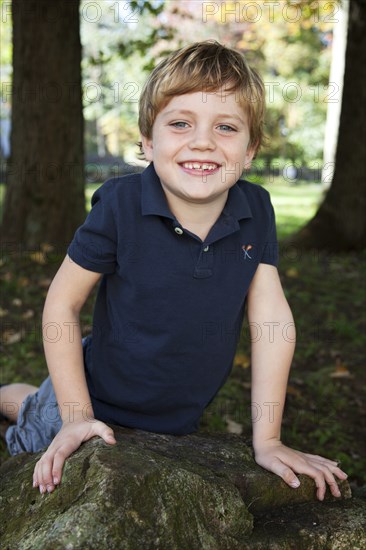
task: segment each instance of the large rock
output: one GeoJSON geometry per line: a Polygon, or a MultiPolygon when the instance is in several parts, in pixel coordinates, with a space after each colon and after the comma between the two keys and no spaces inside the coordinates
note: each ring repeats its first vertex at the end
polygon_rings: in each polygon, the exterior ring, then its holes
{"type": "Polygon", "coordinates": [[[70,457],[65,466],[62,485],[51,494],[42,495],[31,486],[33,468],[40,455],[22,454],[8,460],[0,470],[0,537],[2,549],[36,550],[79,549],[137,550],[158,549],[168,550],[303,549],[359,549],[366,548],[365,501],[351,498],[348,482],[339,483],[343,498],[335,500],[330,494],[323,503],[316,502],[314,481],[299,475],[302,482],[299,489],[290,489],[282,480],[257,466],[254,462],[250,448],[241,437],[227,434],[197,434],[181,437],[161,435],[115,427],[117,445],[109,446],[97,437],[89,441],[70,457]]]}

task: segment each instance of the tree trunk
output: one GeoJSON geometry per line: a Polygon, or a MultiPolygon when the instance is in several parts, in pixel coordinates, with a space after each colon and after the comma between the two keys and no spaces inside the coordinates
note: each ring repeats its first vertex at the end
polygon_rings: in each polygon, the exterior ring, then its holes
{"type": "Polygon", "coordinates": [[[21,251],[37,248],[46,243],[64,251],[75,230],[85,217],[84,182],[83,121],[81,86],[81,47],[79,29],[79,0],[12,0],[13,31],[13,71],[11,157],[9,162],[2,228],[2,244],[4,250],[21,251]]]}
{"type": "Polygon", "coordinates": [[[334,174],[332,184],[313,219],[295,235],[290,239],[292,244],[304,248],[326,249],[334,252],[354,250],[362,250],[366,245],[366,179],[365,166],[366,162],[365,139],[366,117],[365,113],[366,97],[365,89],[366,81],[366,26],[365,7],[362,0],[351,0],[350,4],[343,94],[334,174]]]}

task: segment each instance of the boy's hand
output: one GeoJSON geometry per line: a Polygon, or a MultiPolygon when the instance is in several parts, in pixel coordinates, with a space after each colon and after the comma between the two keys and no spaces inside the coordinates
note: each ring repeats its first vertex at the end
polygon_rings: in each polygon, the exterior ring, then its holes
{"type": "Polygon", "coordinates": [[[33,487],[39,487],[41,494],[48,492],[52,492],[61,481],[63,465],[66,459],[76,450],[80,447],[81,443],[90,439],[95,436],[100,436],[107,444],[115,444],[116,442],[112,429],[101,421],[92,421],[82,418],[69,422],[64,422],[61,429],[36,465],[34,470],[33,479],[33,487]]]}
{"type": "Polygon", "coordinates": [[[285,446],[279,440],[271,440],[255,447],[255,459],[258,464],[264,468],[280,476],[290,487],[296,488],[301,484],[295,473],[301,474],[305,474],[314,479],[317,487],[317,498],[323,501],[326,490],[326,485],[328,484],[331,492],[336,498],[341,496],[335,477],[335,476],[342,480],[347,479],[347,474],[340,469],[337,462],[318,456],[291,449],[285,446]]]}

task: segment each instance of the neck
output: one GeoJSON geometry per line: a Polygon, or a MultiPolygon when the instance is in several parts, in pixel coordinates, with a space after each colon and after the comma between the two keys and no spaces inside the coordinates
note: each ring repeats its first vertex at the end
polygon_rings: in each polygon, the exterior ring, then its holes
{"type": "Polygon", "coordinates": [[[226,203],[228,192],[210,203],[190,203],[182,200],[174,196],[166,196],[169,207],[171,211],[182,226],[198,236],[204,241],[212,227],[219,217],[226,203]]]}

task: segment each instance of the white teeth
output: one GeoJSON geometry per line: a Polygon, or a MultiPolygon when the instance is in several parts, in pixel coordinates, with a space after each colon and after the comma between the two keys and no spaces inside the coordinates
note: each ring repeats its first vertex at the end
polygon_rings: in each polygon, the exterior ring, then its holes
{"type": "Polygon", "coordinates": [[[185,162],[187,163],[183,163],[183,166],[188,169],[207,170],[211,171],[217,168],[217,165],[215,164],[193,162],[185,162]]]}

